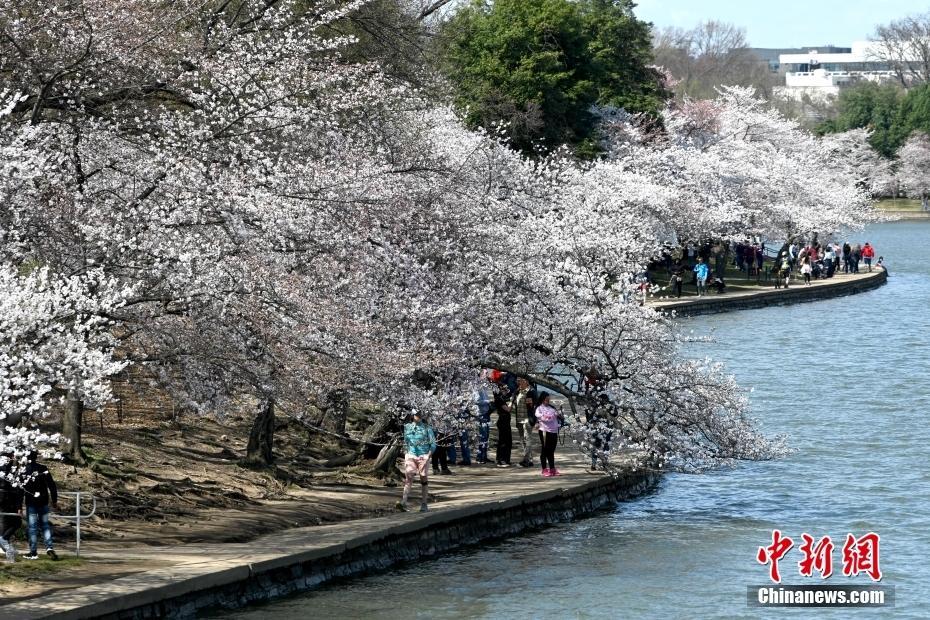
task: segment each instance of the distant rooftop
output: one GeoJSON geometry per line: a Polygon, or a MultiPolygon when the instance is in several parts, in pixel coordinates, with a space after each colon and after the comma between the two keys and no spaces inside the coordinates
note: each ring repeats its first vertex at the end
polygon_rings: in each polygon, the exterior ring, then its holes
{"type": "Polygon", "coordinates": [[[852,47],[840,47],[832,45],[798,47],[794,48],[749,48],[760,60],[767,61],[771,63],[777,63],[781,54],[804,54],[816,49],[820,53],[852,53],[852,47]]]}

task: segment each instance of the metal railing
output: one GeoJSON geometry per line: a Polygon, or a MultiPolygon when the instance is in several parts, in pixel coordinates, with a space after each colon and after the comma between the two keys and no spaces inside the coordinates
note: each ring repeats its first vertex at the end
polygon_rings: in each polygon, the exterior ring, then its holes
{"type": "MultiPolygon", "coordinates": [[[[58,497],[73,497],[75,502],[75,509],[73,514],[54,513],[50,513],[49,517],[67,520],[74,520],[76,529],[75,534],[76,539],[75,556],[80,558],[81,528],[81,520],[90,518],[95,515],[97,504],[96,497],[89,493],[77,491],[79,492],[59,492],[58,497]],[[82,503],[82,497],[86,503],[89,499],[91,503],[91,508],[89,512],[85,514],[81,513],[82,503]]],[[[0,513],[0,516],[25,516],[18,513],[0,513]]]]}

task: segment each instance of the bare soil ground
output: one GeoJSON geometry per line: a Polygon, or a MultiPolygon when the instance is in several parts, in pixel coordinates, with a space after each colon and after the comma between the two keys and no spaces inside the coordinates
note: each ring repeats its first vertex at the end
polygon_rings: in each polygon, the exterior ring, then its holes
{"type": "MultiPolygon", "coordinates": [[[[242,467],[251,419],[231,416],[224,419],[189,418],[174,422],[137,420],[121,424],[99,424],[96,414],[87,414],[84,438],[87,466],[49,463],[60,490],[90,492],[97,498],[96,516],[81,523],[82,550],[112,550],[128,546],[173,545],[197,542],[245,542],[261,535],[289,528],[367,517],[393,511],[397,498],[396,479],[375,476],[358,457],[359,445],[334,436],[312,432],[293,420],[279,420],[275,440],[276,465],[267,469],[242,467]]],[[[0,605],[54,590],[77,587],[109,577],[152,568],[131,562],[71,561],[54,564],[42,559],[27,569],[22,558],[15,566],[0,565],[0,605]]],[[[52,519],[60,555],[73,558],[74,524],[52,519]]],[[[347,430],[355,436],[370,422],[365,412],[353,411],[347,430]]],[[[61,512],[73,512],[73,501],[62,497],[61,512]]],[[[18,549],[25,550],[24,533],[21,529],[18,549]]]]}

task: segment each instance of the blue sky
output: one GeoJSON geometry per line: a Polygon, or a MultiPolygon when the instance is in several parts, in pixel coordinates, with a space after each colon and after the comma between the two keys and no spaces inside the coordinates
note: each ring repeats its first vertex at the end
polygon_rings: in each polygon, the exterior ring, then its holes
{"type": "Polygon", "coordinates": [[[930,0],[766,0],[638,0],[635,12],[640,19],[653,22],[659,28],[668,26],[691,27],[704,20],[712,19],[732,23],[745,28],[750,45],[757,47],[782,47],[819,46],[829,44],[848,46],[852,41],[869,39],[875,26],[910,14],[930,12],[930,0]]]}

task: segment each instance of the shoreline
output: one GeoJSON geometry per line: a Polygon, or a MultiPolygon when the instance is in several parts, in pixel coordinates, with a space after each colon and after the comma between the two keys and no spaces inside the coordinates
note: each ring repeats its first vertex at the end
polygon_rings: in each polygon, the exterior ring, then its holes
{"type": "MultiPolygon", "coordinates": [[[[661,478],[661,473],[627,471],[614,478],[601,474],[584,472],[583,456],[568,450],[562,455],[566,475],[557,479],[539,479],[537,471],[511,469],[502,477],[496,468],[462,468],[454,478],[431,477],[430,489],[435,497],[430,513],[396,513],[324,525],[297,527],[265,535],[247,543],[197,543],[159,548],[134,547],[121,550],[88,550],[87,558],[106,562],[119,555],[147,564],[152,568],[105,581],[0,606],[0,616],[20,618],[103,618],[192,617],[200,612],[228,610],[308,591],[335,579],[361,576],[439,554],[537,530],[545,526],[589,516],[617,502],[637,496],[654,488],[661,478]]],[[[849,295],[877,288],[888,281],[883,269],[856,275],[842,275],[807,286],[797,283],[787,290],[774,288],[686,299],[649,301],[650,306],[660,311],[689,316],[807,302],[849,295]]]]}
{"type": "Polygon", "coordinates": [[[431,478],[430,489],[435,498],[428,513],[400,513],[333,524],[289,529],[245,543],[221,544],[194,544],[164,548],[137,548],[100,553],[89,550],[86,557],[103,561],[117,554],[139,557],[161,567],[88,586],[54,593],[0,607],[0,616],[25,619],[51,617],[63,619],[106,618],[192,617],[201,612],[227,610],[307,591],[334,579],[364,575],[415,560],[536,530],[551,524],[575,520],[654,489],[662,474],[650,471],[627,471],[614,476],[585,472],[582,454],[566,450],[561,459],[565,475],[558,478],[541,478],[535,468],[508,470],[506,479],[497,468],[471,468],[452,477],[431,478]]]}
{"type": "Polygon", "coordinates": [[[772,288],[745,292],[717,294],[709,292],[703,297],[690,297],[686,299],[658,299],[650,300],[647,305],[661,312],[673,312],[678,316],[693,316],[810,302],[852,295],[878,288],[887,282],[888,274],[881,268],[872,271],[853,275],[839,274],[828,280],[816,280],[809,287],[800,281],[794,281],[788,289],[775,289],[773,283],[772,288]]]}

